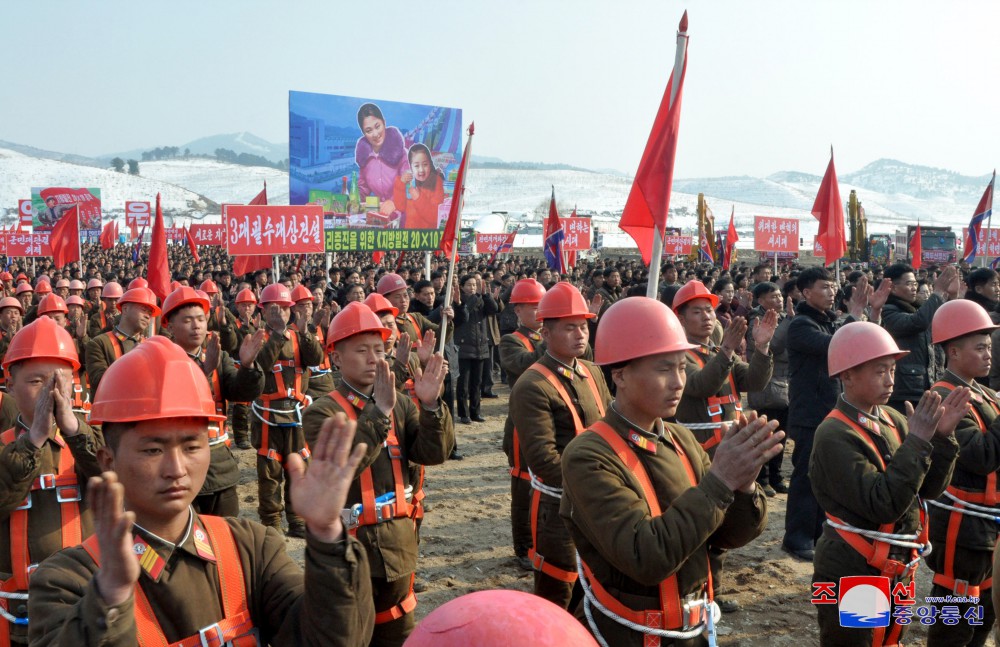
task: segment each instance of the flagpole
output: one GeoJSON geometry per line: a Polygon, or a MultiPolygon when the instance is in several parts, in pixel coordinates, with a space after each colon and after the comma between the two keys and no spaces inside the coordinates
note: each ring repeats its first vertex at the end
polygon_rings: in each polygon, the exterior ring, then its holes
{"type": "MultiPolygon", "coordinates": [[[[654,230],[652,252],[649,271],[647,289],[647,297],[657,299],[659,295],[658,285],[660,276],[664,243],[664,232],[654,222],[654,230]]],[[[679,90],[686,52],[687,37],[687,15],[685,11],[678,29],[675,56],[675,61],[672,79],[669,107],[673,107],[679,90]]],[[[668,209],[669,205],[663,205],[663,209],[668,209]]]]}
{"type": "MultiPolygon", "coordinates": [[[[987,266],[986,258],[989,252],[989,245],[990,231],[992,215],[992,209],[991,207],[987,221],[987,231],[985,239],[985,252],[987,252],[983,254],[983,267],[987,266]]],[[[995,169],[994,171],[993,178],[991,181],[992,186],[995,182],[995,169]]]]}
{"type": "MultiPolygon", "coordinates": [[[[447,318],[442,311],[451,305],[458,246],[461,239],[461,229],[462,223],[461,219],[462,209],[464,205],[465,175],[471,160],[471,140],[474,135],[474,121],[468,129],[468,136],[459,171],[459,180],[456,184],[452,197],[453,203],[455,219],[452,224],[449,214],[449,225],[454,224],[453,233],[454,237],[451,246],[449,267],[446,282],[445,298],[441,305],[442,310],[437,352],[444,354],[447,328],[447,318]]],[[[450,228],[446,224],[445,232],[450,228]]]]}
{"type": "MultiPolygon", "coordinates": [[[[456,264],[458,241],[456,236],[456,240],[452,246],[446,283],[445,297],[442,303],[442,312],[439,333],[440,337],[438,341],[438,352],[444,354],[448,319],[443,313],[444,308],[451,306],[453,285],[456,264]]],[[[461,208],[460,204],[458,215],[460,224],[461,208]]]]}

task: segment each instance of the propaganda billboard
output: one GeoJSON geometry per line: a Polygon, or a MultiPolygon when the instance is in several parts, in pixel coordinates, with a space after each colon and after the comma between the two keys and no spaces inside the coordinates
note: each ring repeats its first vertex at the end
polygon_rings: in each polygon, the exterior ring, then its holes
{"type": "Polygon", "coordinates": [[[36,232],[49,230],[69,211],[76,205],[80,205],[80,225],[81,235],[88,236],[101,229],[101,190],[97,188],[41,187],[33,187],[31,193],[33,220],[33,228],[36,232]]]}

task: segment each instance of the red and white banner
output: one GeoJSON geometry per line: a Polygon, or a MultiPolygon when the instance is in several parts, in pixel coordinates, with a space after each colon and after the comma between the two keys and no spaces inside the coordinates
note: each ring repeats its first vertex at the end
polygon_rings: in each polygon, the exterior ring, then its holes
{"type": "Polygon", "coordinates": [[[570,217],[563,217],[560,219],[565,236],[562,245],[563,251],[575,251],[591,249],[591,218],[575,217],[570,217]]]}
{"type": "Polygon", "coordinates": [[[814,236],[813,250],[814,256],[819,257],[825,258],[825,253],[823,249],[821,241],[819,236],[814,236]]]}
{"type": "Polygon", "coordinates": [[[778,252],[797,253],[799,244],[799,223],[797,219],[760,216],[754,216],[754,250],[761,252],[778,252]]]}
{"type": "MultiPolygon", "coordinates": [[[[996,257],[1000,256],[1000,229],[994,228],[988,229],[984,226],[980,229],[977,249],[977,255],[985,255],[989,257],[996,257]]],[[[961,240],[965,241],[968,234],[968,228],[963,226],[961,240]]],[[[924,253],[925,260],[932,260],[924,253]]],[[[930,232],[924,231],[924,236],[927,237],[930,232]]]]}
{"type": "Polygon", "coordinates": [[[19,209],[19,228],[24,229],[31,230],[33,226],[33,212],[32,201],[29,199],[22,199],[18,201],[19,209]]]}
{"type": "Polygon", "coordinates": [[[692,253],[693,243],[693,236],[673,235],[668,234],[665,238],[664,245],[664,256],[687,256],[692,253]]]}
{"type": "Polygon", "coordinates": [[[475,244],[476,253],[481,254],[493,254],[502,246],[509,236],[507,233],[476,233],[475,244]]]}
{"type": "Polygon", "coordinates": [[[225,226],[221,224],[191,224],[189,230],[193,242],[198,245],[225,245],[225,226]]]}
{"type": "Polygon", "coordinates": [[[52,256],[52,249],[49,241],[50,231],[33,233],[21,232],[1,232],[7,256],[12,257],[45,257],[52,256]]]}
{"type": "Polygon", "coordinates": [[[151,211],[151,204],[147,201],[126,201],[125,206],[125,222],[127,226],[134,229],[138,227],[149,227],[151,223],[150,219],[151,211]]]}
{"type": "Polygon", "coordinates": [[[265,255],[315,253],[324,253],[323,207],[318,205],[230,205],[225,208],[223,217],[226,227],[226,244],[229,255],[265,255]]]}
{"type": "Polygon", "coordinates": [[[185,240],[186,233],[184,227],[165,227],[164,231],[167,242],[177,243],[186,241],[185,240]]]}

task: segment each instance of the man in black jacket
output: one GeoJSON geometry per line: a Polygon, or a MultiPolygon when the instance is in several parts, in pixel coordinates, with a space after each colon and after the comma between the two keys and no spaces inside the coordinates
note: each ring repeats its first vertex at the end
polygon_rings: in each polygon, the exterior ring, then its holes
{"type": "Polygon", "coordinates": [[[813,494],[808,474],[809,461],[815,429],[836,404],[839,389],[836,380],[828,375],[827,351],[835,329],[847,322],[865,320],[865,308],[870,303],[872,321],[878,321],[891,285],[885,281],[875,293],[864,278],[859,279],[848,302],[848,316],[840,322],[832,310],[837,292],[837,286],[832,275],[823,267],[806,269],[798,276],[796,284],[804,299],[796,306],[796,315],[788,326],[787,345],[789,368],[789,383],[788,436],[794,443],[792,458],[793,470],[790,480],[782,549],[803,560],[813,561],[815,541],[822,531],[823,514],[813,494]]]}
{"type": "Polygon", "coordinates": [[[885,270],[885,278],[892,280],[892,290],[882,314],[882,325],[892,335],[900,349],[910,351],[908,355],[897,362],[893,393],[888,405],[905,415],[905,402],[909,401],[914,407],[924,392],[936,382],[944,371],[931,342],[931,322],[936,311],[947,300],[959,297],[960,275],[954,266],[946,267],[933,283],[933,293],[922,305],[916,304],[917,282],[913,268],[903,263],[896,263],[885,270]]]}

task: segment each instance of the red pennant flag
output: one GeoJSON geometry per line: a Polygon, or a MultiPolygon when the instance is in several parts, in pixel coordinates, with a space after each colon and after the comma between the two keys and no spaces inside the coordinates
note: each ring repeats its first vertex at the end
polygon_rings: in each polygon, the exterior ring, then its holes
{"type": "Polygon", "coordinates": [[[50,235],[50,241],[54,263],[57,268],[62,268],[70,264],[81,261],[79,211],[79,205],[75,205],[71,210],[67,211],[52,229],[50,235]]]}
{"type": "Polygon", "coordinates": [[[166,238],[160,199],[161,194],[157,193],[155,219],[153,223],[149,253],[149,261],[146,277],[150,288],[162,301],[170,292],[170,277],[166,238]]]}
{"type": "Polygon", "coordinates": [[[198,253],[197,246],[192,237],[190,233],[189,228],[185,228],[185,236],[187,243],[192,255],[194,263],[200,263],[200,257],[198,253]]]}
{"type": "Polygon", "coordinates": [[[372,260],[374,264],[379,265],[382,263],[385,256],[385,251],[372,251],[372,260]]]}
{"type": "Polygon", "coordinates": [[[474,122],[469,125],[468,134],[469,136],[464,150],[462,159],[457,176],[448,218],[438,247],[450,258],[453,249],[456,244],[460,225],[460,215],[464,197],[466,174],[471,157],[471,141],[474,134],[474,122]]]}
{"type": "Polygon", "coordinates": [[[918,224],[908,245],[908,249],[910,253],[912,266],[918,269],[921,267],[922,261],[922,237],[921,228],[918,220],[918,224]]]}
{"type": "Polygon", "coordinates": [[[845,221],[842,201],[840,196],[839,187],[834,164],[833,151],[831,146],[831,158],[824,176],[811,212],[819,221],[819,229],[817,238],[825,253],[826,264],[830,264],[846,255],[847,247],[845,233],[845,221]]]}
{"type": "MultiPolygon", "coordinates": [[[[242,276],[248,273],[270,268],[272,264],[272,257],[265,255],[233,256],[233,272],[238,276],[242,276]]],[[[268,205],[266,181],[265,181],[263,190],[248,203],[250,205],[268,205]]]]}
{"type": "Polygon", "coordinates": [[[679,73],[676,67],[671,74],[623,211],[619,227],[633,238],[638,245],[644,264],[649,265],[652,259],[654,232],[659,231],[663,235],[667,221],[679,127],[682,93],[687,61],[687,16],[686,11],[680,23],[678,34],[678,49],[683,48],[683,56],[678,81],[674,76],[679,73]],[[676,94],[671,104],[672,87],[677,82],[676,94]]]}
{"type": "Polygon", "coordinates": [[[115,243],[115,233],[114,231],[115,221],[108,221],[103,228],[99,239],[102,250],[108,250],[113,248],[115,243]]]}
{"type": "Polygon", "coordinates": [[[733,208],[726,236],[726,245],[723,260],[723,269],[729,270],[732,262],[732,254],[739,239],[738,233],[735,227],[734,218],[735,208],[733,205],[733,208]]]}
{"type": "Polygon", "coordinates": [[[261,192],[250,201],[247,205],[268,205],[266,182],[266,180],[264,183],[264,187],[261,192]]]}

